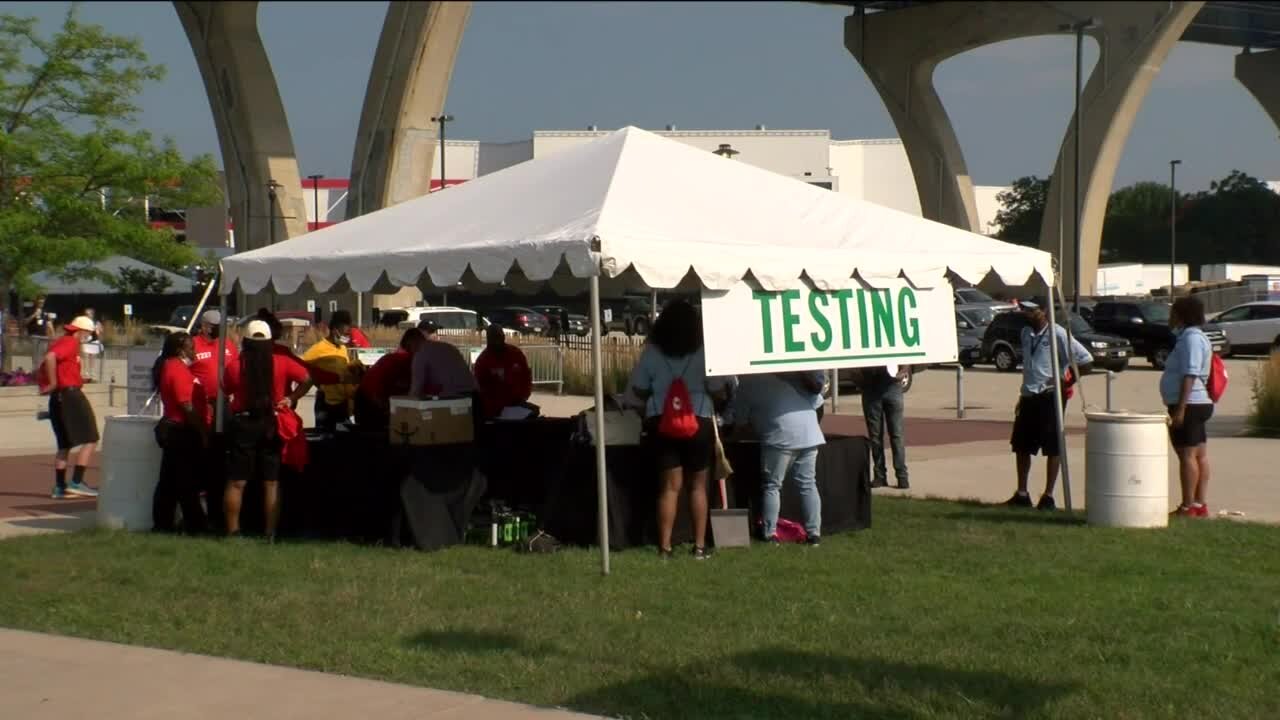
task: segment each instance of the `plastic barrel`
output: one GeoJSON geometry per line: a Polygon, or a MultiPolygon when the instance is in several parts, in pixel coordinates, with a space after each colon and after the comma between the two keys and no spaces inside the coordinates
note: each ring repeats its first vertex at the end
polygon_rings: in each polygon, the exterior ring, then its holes
{"type": "Polygon", "coordinates": [[[1091,525],[1106,527],[1145,528],[1168,527],[1168,439],[1165,415],[1112,412],[1092,412],[1086,414],[1088,422],[1086,440],[1086,498],[1087,522],[1091,525]]]}
{"type": "Polygon", "coordinates": [[[99,489],[97,512],[97,525],[104,528],[144,531],[152,529],[152,499],[158,482],[161,462],[161,451],[156,442],[154,432],[159,419],[153,416],[123,415],[106,418],[102,444],[102,477],[99,489]]]}

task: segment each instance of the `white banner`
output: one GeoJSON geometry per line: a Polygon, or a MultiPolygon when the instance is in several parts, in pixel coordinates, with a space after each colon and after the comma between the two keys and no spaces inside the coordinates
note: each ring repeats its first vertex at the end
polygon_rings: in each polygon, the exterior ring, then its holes
{"type": "Polygon", "coordinates": [[[726,292],[702,291],[702,310],[707,374],[718,376],[889,365],[923,365],[957,361],[957,335],[951,286],[928,290],[914,289],[904,281],[896,281],[876,289],[866,288],[851,279],[849,288],[821,292],[810,288],[774,292],[754,290],[743,282],[726,292]]]}

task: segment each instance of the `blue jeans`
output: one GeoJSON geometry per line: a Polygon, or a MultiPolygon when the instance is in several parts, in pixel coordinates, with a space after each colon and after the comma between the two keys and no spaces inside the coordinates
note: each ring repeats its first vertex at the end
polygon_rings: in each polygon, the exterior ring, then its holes
{"type": "Polygon", "coordinates": [[[764,488],[762,512],[763,536],[768,539],[775,534],[780,508],[780,493],[783,482],[789,474],[798,487],[802,503],[803,523],[806,531],[810,537],[819,537],[821,533],[821,499],[816,487],[816,463],[818,447],[799,450],[791,450],[768,446],[762,446],[762,479],[764,488]]]}
{"type": "Polygon", "coordinates": [[[904,398],[900,384],[895,383],[883,388],[863,389],[862,394],[863,412],[871,445],[875,482],[887,481],[887,471],[883,437],[887,425],[893,459],[893,464],[896,478],[900,483],[908,481],[904,442],[904,398]]]}

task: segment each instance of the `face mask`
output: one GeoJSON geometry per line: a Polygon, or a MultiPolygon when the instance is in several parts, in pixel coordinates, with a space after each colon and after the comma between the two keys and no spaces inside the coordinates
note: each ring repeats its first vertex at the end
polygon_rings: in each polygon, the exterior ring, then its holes
{"type": "Polygon", "coordinates": [[[349,335],[340,335],[336,337],[338,344],[344,345],[349,344],[351,339],[349,335]]]}
{"type": "Polygon", "coordinates": [[[218,339],[220,332],[220,326],[211,326],[209,333],[209,337],[212,339],[218,339]]]}

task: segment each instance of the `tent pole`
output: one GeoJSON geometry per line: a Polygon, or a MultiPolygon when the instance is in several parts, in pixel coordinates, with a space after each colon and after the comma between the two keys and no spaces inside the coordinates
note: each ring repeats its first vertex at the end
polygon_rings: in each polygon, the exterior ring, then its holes
{"type": "Polygon", "coordinates": [[[598,536],[600,546],[602,574],[607,576],[610,572],[606,452],[605,418],[601,342],[601,312],[599,276],[594,274],[590,279],[590,309],[592,329],[592,360],[594,380],[595,417],[596,425],[592,430],[595,439],[596,453],[598,536]]]}
{"type": "Polygon", "coordinates": [[[1068,450],[1066,444],[1063,405],[1062,370],[1060,366],[1060,350],[1057,333],[1055,307],[1057,298],[1055,297],[1056,281],[1050,287],[1048,306],[1051,364],[1054,380],[1054,403],[1056,427],[1060,453],[1060,464],[1065,508],[1068,513],[1073,511],[1070,479],[1068,450]]]}
{"type": "Polygon", "coordinates": [[[224,431],[225,423],[225,400],[224,381],[226,365],[226,344],[229,333],[228,302],[228,296],[225,288],[221,287],[224,277],[220,272],[218,280],[219,286],[221,322],[219,329],[219,335],[217,365],[217,385],[215,413],[215,432],[220,434],[224,431]]]}

